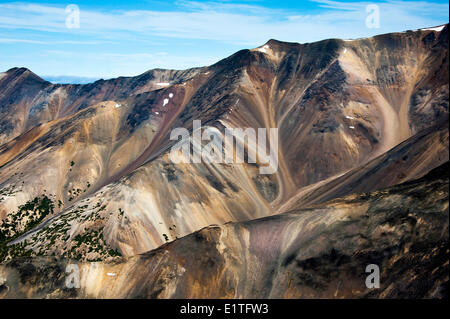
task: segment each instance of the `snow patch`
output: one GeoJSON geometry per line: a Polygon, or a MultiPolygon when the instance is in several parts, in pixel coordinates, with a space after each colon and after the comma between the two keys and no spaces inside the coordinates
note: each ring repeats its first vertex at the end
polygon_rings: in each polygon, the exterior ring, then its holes
{"type": "Polygon", "coordinates": [[[445,27],[445,25],[440,25],[442,26],[432,27],[434,28],[429,28],[419,29],[422,31],[432,31],[441,32],[445,27]]]}
{"type": "Polygon", "coordinates": [[[163,107],[169,103],[169,99],[167,98],[165,99],[164,99],[163,103],[163,107]]]}
{"type": "Polygon", "coordinates": [[[345,54],[347,52],[347,48],[345,48],[343,53],[345,54]]]}
{"type": "Polygon", "coordinates": [[[346,119],[350,119],[353,120],[354,118],[350,116],[345,115],[347,116],[345,116],[346,119]]]}
{"type": "Polygon", "coordinates": [[[121,104],[116,103],[115,106],[115,108],[120,108],[121,106],[121,104]]]}
{"type": "Polygon", "coordinates": [[[109,272],[105,275],[109,276],[114,277],[116,276],[116,273],[112,273],[109,272]]]}
{"type": "Polygon", "coordinates": [[[269,45],[264,45],[263,47],[257,48],[257,51],[264,53],[267,53],[267,50],[270,49],[269,45]]]}
{"type": "Polygon", "coordinates": [[[157,83],[156,84],[156,85],[161,86],[170,86],[170,83],[166,82],[159,82],[157,83]]]}
{"type": "Polygon", "coordinates": [[[174,94],[173,93],[169,93],[169,98],[173,98],[174,94]]]}
{"type": "Polygon", "coordinates": [[[156,115],[159,115],[159,112],[155,112],[156,115]]]}
{"type": "Polygon", "coordinates": [[[349,126],[350,129],[355,129],[355,127],[353,126],[349,126]]]}

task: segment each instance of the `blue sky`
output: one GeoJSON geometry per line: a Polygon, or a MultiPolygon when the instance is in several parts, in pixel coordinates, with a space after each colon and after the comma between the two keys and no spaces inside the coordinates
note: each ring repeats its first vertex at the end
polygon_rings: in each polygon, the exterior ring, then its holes
{"type": "Polygon", "coordinates": [[[16,66],[25,66],[41,76],[71,76],[101,78],[136,75],[153,68],[165,68],[180,69],[211,64],[241,49],[258,47],[271,38],[280,40],[304,43],[329,38],[355,38],[372,36],[376,34],[428,27],[448,23],[448,1],[433,0],[427,1],[336,1],[323,0],[303,1],[246,0],[210,1],[176,1],[142,0],[116,1],[74,0],[64,1],[48,0],[21,2],[0,1],[0,72],[16,66]],[[379,28],[368,28],[365,22],[369,13],[365,11],[368,4],[377,4],[380,11],[379,28]],[[68,4],[76,4],[80,11],[80,28],[67,28],[68,14],[65,9],[68,4]]]}

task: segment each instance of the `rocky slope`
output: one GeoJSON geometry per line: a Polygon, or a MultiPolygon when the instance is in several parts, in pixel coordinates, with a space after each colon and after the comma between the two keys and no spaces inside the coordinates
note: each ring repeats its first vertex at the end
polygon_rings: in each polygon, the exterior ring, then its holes
{"type": "Polygon", "coordinates": [[[305,206],[358,191],[370,191],[419,177],[448,159],[448,133],[444,128],[448,123],[448,25],[439,31],[422,30],[382,35],[367,39],[348,41],[334,39],[305,44],[287,43],[271,40],[260,48],[241,51],[211,66],[181,71],[153,70],[132,78],[120,78],[83,85],[54,85],[44,81],[26,69],[12,69],[0,76],[0,260],[4,262],[16,256],[60,255],[85,261],[106,260],[143,253],[209,225],[251,220],[291,209],[298,202],[305,206]],[[271,175],[260,175],[258,168],[264,165],[258,156],[257,164],[172,164],[167,152],[174,143],[168,138],[175,127],[191,129],[193,120],[201,120],[204,126],[216,127],[223,133],[225,127],[279,128],[278,171],[271,175]]]}
{"type": "Polygon", "coordinates": [[[339,197],[355,193],[367,192],[376,189],[395,185],[403,182],[421,177],[437,165],[447,162],[449,159],[449,137],[448,122],[445,121],[440,124],[424,130],[416,134],[387,152],[361,166],[346,173],[335,176],[303,188],[283,205],[278,208],[277,212],[287,211],[294,207],[306,207],[316,203],[324,202],[339,197]]]}
{"type": "Polygon", "coordinates": [[[72,262],[58,258],[21,258],[0,266],[1,290],[6,298],[65,298],[69,297],[94,298],[441,298],[448,297],[449,178],[447,162],[420,179],[370,193],[352,195],[306,209],[294,209],[288,213],[241,223],[230,223],[219,226],[211,226],[144,254],[112,263],[80,263],[80,289],[70,289],[65,286],[66,266],[72,262]],[[378,265],[380,270],[380,288],[370,289],[366,287],[366,267],[370,264],[378,265]]]}

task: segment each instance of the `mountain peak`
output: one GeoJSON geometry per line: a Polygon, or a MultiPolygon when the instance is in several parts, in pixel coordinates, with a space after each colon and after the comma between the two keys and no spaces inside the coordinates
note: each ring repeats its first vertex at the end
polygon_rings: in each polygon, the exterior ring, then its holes
{"type": "Polygon", "coordinates": [[[38,82],[43,82],[41,83],[47,82],[36,74],[27,68],[23,67],[14,67],[6,71],[6,73],[9,79],[21,77],[38,82]]]}
{"type": "Polygon", "coordinates": [[[22,74],[26,72],[31,72],[28,68],[22,67],[14,67],[6,71],[6,73],[11,74],[15,73],[18,74],[22,74]]]}

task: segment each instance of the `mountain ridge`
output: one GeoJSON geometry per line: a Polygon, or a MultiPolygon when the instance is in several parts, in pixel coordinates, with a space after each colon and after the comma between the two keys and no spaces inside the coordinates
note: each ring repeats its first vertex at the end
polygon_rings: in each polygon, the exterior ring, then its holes
{"type": "MultiPolygon", "coordinates": [[[[211,224],[221,224],[231,221],[240,222],[271,215],[297,194],[321,182],[359,168],[423,131],[437,126],[448,113],[448,25],[440,32],[431,30],[381,35],[371,38],[348,41],[333,39],[304,44],[285,43],[273,40],[258,48],[240,51],[208,67],[180,71],[150,70],[136,77],[101,80],[87,85],[55,85],[37,80],[33,90],[0,97],[0,115],[0,188],[4,194],[0,201],[0,220],[14,220],[23,205],[46,194],[54,204],[54,212],[46,216],[32,232],[8,228],[8,258],[14,257],[14,250],[26,240],[25,254],[64,254],[86,260],[116,258],[106,253],[113,249],[128,257],[146,251],[211,224]],[[176,126],[191,130],[194,118],[223,132],[226,127],[279,128],[280,141],[278,173],[267,176],[259,175],[257,170],[261,163],[236,165],[173,165],[167,155],[172,143],[168,136],[176,126]],[[76,241],[81,237],[89,237],[89,243],[76,241]]],[[[439,165],[445,160],[439,152],[448,148],[448,139],[443,138],[437,152],[421,144],[410,149],[430,151],[430,158],[423,170],[439,165]]],[[[0,93],[12,85],[3,76],[0,80],[0,93]]],[[[382,182],[374,182],[366,191],[375,190],[382,182]]]]}

